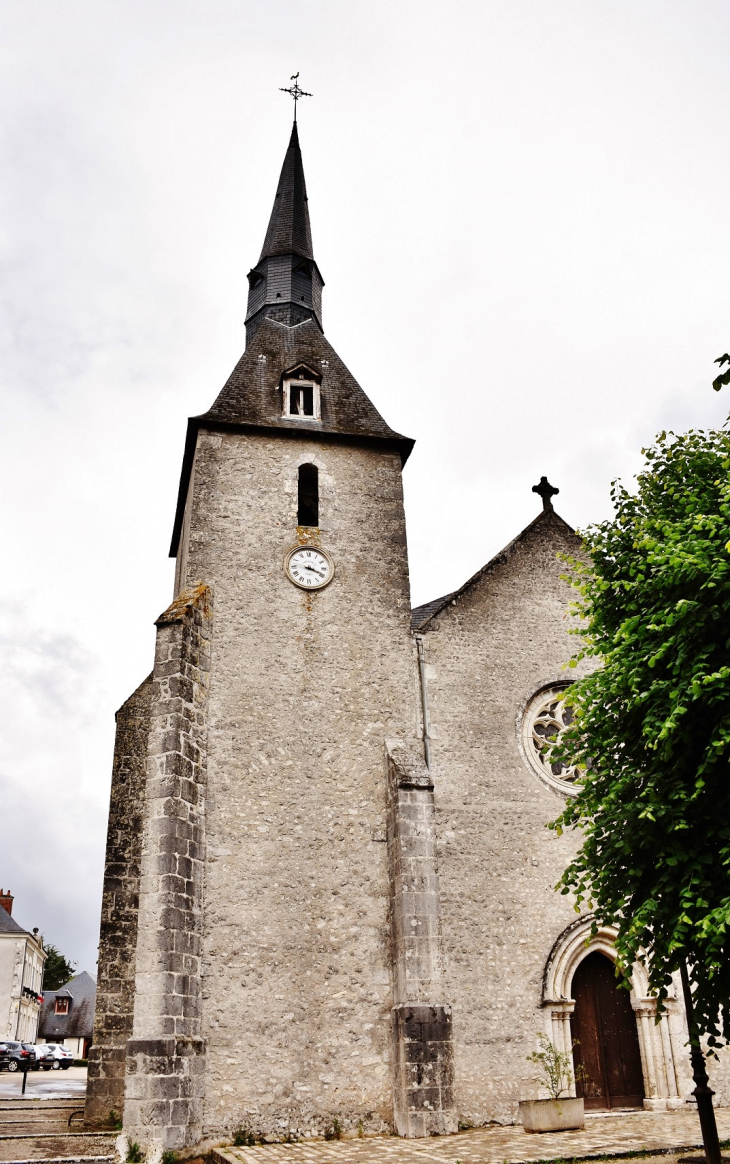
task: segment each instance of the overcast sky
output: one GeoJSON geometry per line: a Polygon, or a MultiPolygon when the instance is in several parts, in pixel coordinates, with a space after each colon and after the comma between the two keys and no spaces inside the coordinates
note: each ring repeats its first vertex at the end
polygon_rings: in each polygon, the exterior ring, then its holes
{"type": "Polygon", "coordinates": [[[730,4],[723,0],[257,0],[0,0],[1,464],[5,599],[2,605],[2,885],[16,894],[15,915],[94,973],[115,710],[151,669],[155,618],[172,599],[173,571],[168,552],[187,416],[207,410],[244,348],[245,275],[258,257],[290,129],[291,101],[278,91],[295,71],[314,96],[301,102],[300,129],[317,261],[326,281],[323,317],[327,336],[388,422],[418,441],[404,475],[414,604],[457,587],[535,516],[540,503],[530,489],[544,473],[558,486],[557,511],[578,527],[610,515],[610,479],[632,479],[642,449],[660,429],[720,424],[730,401],[710,391],[714,358],[730,347],[728,191],[730,4]]]}

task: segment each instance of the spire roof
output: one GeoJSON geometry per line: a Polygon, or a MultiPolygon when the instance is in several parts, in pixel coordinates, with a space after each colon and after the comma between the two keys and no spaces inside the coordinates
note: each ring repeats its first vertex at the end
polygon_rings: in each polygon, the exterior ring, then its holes
{"type": "Polygon", "coordinates": [[[304,434],[320,439],[327,436],[340,436],[391,441],[401,450],[405,461],[413,446],[413,441],[390,428],[313,320],[309,319],[296,326],[289,326],[265,318],[210,410],[196,419],[205,424],[242,425],[304,434]],[[301,364],[310,367],[321,384],[321,420],[315,424],[297,417],[282,416],[281,382],[285,370],[296,368],[301,364]]]}
{"type": "Polygon", "coordinates": [[[290,139],[281,172],[273,207],[259,262],[266,258],[286,254],[295,254],[303,258],[313,259],[311,231],[303,166],[296,121],[294,122],[290,139]]]}
{"type": "Polygon", "coordinates": [[[249,275],[246,350],[207,413],[189,419],[171,550],[173,558],[177,553],[199,431],[244,431],[321,441],[367,444],[396,451],[405,464],[415,441],[391,429],[326,339],[321,325],[321,293],[324,284],[313,254],[305,181],[297,127],[294,123],[261,256],[249,275]],[[287,376],[303,366],[319,387],[319,414],[316,418],[290,415],[284,411],[284,385],[287,376]]]}
{"type": "Polygon", "coordinates": [[[390,428],[329,343],[314,320],[309,318],[294,327],[265,317],[209,412],[189,419],[170,555],[176,557],[183,524],[184,512],[199,430],[220,431],[249,431],[269,435],[292,436],[318,441],[342,442],[390,447],[405,463],[415,442],[390,428]],[[282,415],[281,381],[284,372],[303,363],[312,368],[321,379],[321,420],[316,423],[282,415]]]}

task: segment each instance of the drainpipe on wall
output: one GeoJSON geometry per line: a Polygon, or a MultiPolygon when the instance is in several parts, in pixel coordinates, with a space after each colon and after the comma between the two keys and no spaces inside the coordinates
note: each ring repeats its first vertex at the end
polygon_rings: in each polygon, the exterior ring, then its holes
{"type": "Polygon", "coordinates": [[[430,723],[428,705],[428,695],[425,670],[425,661],[423,641],[422,635],[416,635],[415,638],[417,646],[418,660],[422,702],[423,738],[424,757],[426,765],[430,772],[431,766],[430,723]]]}

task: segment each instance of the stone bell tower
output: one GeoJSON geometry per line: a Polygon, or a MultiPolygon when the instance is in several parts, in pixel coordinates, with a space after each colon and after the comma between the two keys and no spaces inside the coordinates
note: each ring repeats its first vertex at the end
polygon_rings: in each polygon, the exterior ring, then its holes
{"type": "MultiPolygon", "coordinates": [[[[420,1001],[438,976],[434,874],[422,895],[424,918],[408,921],[391,907],[392,883],[408,889],[401,871],[389,872],[387,812],[404,836],[410,827],[388,795],[399,747],[407,756],[421,732],[418,674],[410,631],[410,601],[401,471],[414,443],[388,426],[325,337],[322,328],[322,278],[314,257],[297,124],[292,131],[261,256],[248,276],[247,348],[209,411],[189,421],[171,553],[176,559],[175,602],[160,618],[154,672],[119,713],[99,961],[99,1003],[86,1118],[124,1107],[124,1132],[154,1155],[245,1125],[272,1135],[287,1129],[320,1134],[335,1117],[346,1126],[390,1131],[394,1117],[394,1075],[405,1096],[404,1027],[444,1015],[408,1011],[393,1045],[393,1002],[420,1001]],[[395,973],[393,949],[417,960],[395,973]],[[421,975],[408,998],[408,973],[421,975]]],[[[409,761],[395,801],[423,798],[427,833],[431,781],[409,761]]]]}

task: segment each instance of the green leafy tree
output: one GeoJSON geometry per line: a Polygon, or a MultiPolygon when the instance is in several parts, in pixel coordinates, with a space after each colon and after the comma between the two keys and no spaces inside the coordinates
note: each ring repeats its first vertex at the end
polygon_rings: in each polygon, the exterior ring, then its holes
{"type": "Polygon", "coordinates": [[[724,385],[730,384],[730,354],[727,353],[713,361],[722,368],[727,363],[729,366],[725,371],[720,373],[713,381],[712,385],[715,391],[719,391],[724,385]]]}
{"type": "Polygon", "coordinates": [[[69,981],[74,975],[76,964],[67,960],[54,945],[45,946],[47,956],[44,968],[43,989],[49,991],[54,991],[59,989],[69,981]]]}
{"type": "Polygon", "coordinates": [[[575,720],[554,747],[564,763],[583,765],[581,784],[552,828],[579,827],[584,837],[579,852],[562,877],[561,888],[594,911],[596,922],[616,925],[619,969],[629,970],[635,959],[644,962],[661,1011],[674,972],[682,973],[688,1011],[695,1078],[712,1106],[699,1039],[705,1034],[711,1050],[730,1040],[730,643],[730,433],[719,431],[660,434],[654,447],[644,451],[646,463],[634,495],[617,482],[613,486],[614,518],[584,532],[585,562],[572,561],[572,581],[580,593],[575,609],[582,619],[582,646],[572,664],[586,658],[600,665],[569,689],[575,720]]]}

